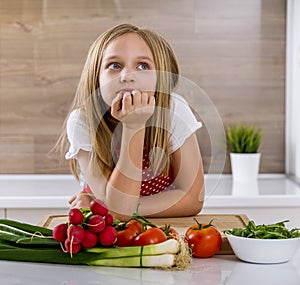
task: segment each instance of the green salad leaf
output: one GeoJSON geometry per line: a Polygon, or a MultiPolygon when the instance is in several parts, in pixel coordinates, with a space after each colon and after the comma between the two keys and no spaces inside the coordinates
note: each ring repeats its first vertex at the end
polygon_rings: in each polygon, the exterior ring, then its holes
{"type": "Polygon", "coordinates": [[[289,230],[285,225],[286,222],[290,222],[288,220],[276,223],[267,225],[261,224],[263,225],[257,225],[252,221],[251,220],[245,228],[234,228],[230,230],[225,230],[224,233],[236,236],[249,238],[262,239],[281,239],[296,238],[300,237],[300,232],[298,228],[294,228],[289,230]]]}

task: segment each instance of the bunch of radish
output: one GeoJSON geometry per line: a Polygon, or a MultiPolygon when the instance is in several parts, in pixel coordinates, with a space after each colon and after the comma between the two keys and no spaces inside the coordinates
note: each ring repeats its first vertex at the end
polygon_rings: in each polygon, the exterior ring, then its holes
{"type": "Polygon", "coordinates": [[[108,213],[108,208],[100,199],[93,199],[90,204],[90,208],[86,209],[87,208],[82,209],[74,208],[69,211],[67,223],[57,225],[53,230],[53,238],[64,245],[65,251],[71,254],[75,254],[83,248],[91,248],[97,246],[111,246],[117,241],[117,230],[112,226],[113,222],[113,218],[112,215],[108,213]]]}

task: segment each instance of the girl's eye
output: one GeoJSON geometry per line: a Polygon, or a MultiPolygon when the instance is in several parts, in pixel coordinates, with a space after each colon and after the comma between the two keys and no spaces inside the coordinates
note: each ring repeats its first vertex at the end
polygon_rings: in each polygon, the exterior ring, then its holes
{"type": "Polygon", "coordinates": [[[146,63],[141,63],[138,65],[138,69],[143,70],[148,70],[149,69],[149,65],[146,63]]]}
{"type": "Polygon", "coordinates": [[[116,63],[112,63],[108,65],[108,68],[114,70],[120,69],[121,68],[120,64],[116,63]]]}

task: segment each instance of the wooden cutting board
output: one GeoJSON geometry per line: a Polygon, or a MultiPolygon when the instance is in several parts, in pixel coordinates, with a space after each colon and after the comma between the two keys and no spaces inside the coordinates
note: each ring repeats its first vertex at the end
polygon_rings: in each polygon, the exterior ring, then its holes
{"type": "MultiPolygon", "coordinates": [[[[235,228],[244,228],[248,224],[249,220],[247,216],[243,214],[200,214],[200,215],[188,217],[176,218],[154,218],[148,219],[153,223],[158,226],[169,224],[177,230],[182,235],[186,232],[187,228],[195,224],[194,218],[196,218],[199,223],[208,223],[212,220],[213,225],[219,230],[222,235],[222,245],[220,249],[217,254],[233,254],[232,249],[226,237],[223,233],[224,230],[235,228]]],[[[39,226],[46,227],[52,229],[57,225],[61,223],[65,223],[67,220],[67,215],[53,215],[49,216],[40,221],[39,226]]]]}

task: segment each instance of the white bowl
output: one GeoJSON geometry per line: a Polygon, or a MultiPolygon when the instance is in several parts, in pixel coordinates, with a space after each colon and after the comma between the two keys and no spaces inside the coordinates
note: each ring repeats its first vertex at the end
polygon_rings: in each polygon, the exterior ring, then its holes
{"type": "Polygon", "coordinates": [[[280,239],[257,239],[241,237],[228,234],[225,234],[234,253],[239,259],[247,262],[254,263],[262,263],[266,264],[277,263],[281,263],[286,262],[292,259],[298,248],[300,242],[300,238],[280,239]]]}

